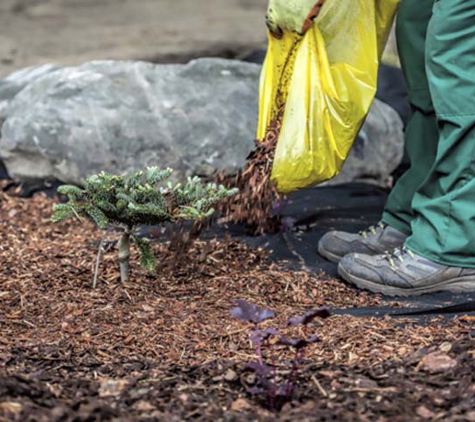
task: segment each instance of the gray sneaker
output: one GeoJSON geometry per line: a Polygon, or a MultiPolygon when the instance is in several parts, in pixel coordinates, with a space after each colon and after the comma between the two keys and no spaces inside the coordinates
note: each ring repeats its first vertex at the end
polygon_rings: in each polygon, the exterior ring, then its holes
{"type": "Polygon", "coordinates": [[[454,267],[439,264],[414,253],[405,247],[402,247],[381,255],[372,256],[361,254],[349,254],[342,259],[338,267],[338,272],[342,278],[360,288],[390,296],[414,296],[442,291],[457,292],[475,291],[475,269],[454,267]]]}
{"type": "Polygon", "coordinates": [[[350,253],[362,253],[370,255],[376,255],[395,248],[403,246],[404,243],[408,236],[396,229],[381,222],[374,226],[371,226],[365,230],[355,234],[339,231],[332,231],[325,234],[318,243],[318,253],[330,261],[338,263],[344,256],[350,253]]]}

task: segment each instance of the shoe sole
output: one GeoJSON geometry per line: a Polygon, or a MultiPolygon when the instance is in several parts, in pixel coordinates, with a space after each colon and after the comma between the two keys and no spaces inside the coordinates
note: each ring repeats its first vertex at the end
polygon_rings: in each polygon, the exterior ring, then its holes
{"type": "Polygon", "coordinates": [[[343,256],[339,256],[330,252],[329,252],[326,250],[319,244],[317,250],[318,248],[318,253],[323,257],[329,261],[333,262],[338,264],[343,258],[343,256]]]}
{"type": "Polygon", "coordinates": [[[430,286],[406,289],[383,285],[366,280],[347,273],[340,265],[337,271],[342,278],[358,287],[358,288],[368,290],[375,293],[380,293],[387,296],[398,296],[402,297],[417,296],[432,293],[446,291],[454,293],[462,293],[475,291],[475,276],[469,277],[463,277],[446,280],[430,286]]]}

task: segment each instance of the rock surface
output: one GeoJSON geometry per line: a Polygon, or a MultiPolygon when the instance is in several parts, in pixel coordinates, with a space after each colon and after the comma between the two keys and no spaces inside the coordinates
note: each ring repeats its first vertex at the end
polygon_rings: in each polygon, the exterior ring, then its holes
{"type": "Polygon", "coordinates": [[[403,132],[403,123],[399,115],[393,108],[379,100],[375,100],[363,126],[339,175],[330,181],[329,184],[336,184],[355,181],[371,183],[384,187],[391,187],[392,183],[391,173],[398,167],[403,156],[404,137],[403,132]]]}
{"type": "Polygon", "coordinates": [[[252,148],[257,120],[259,67],[252,64],[220,59],[200,59],[185,65],[155,65],[143,62],[92,62],[79,67],[63,68],[37,79],[17,95],[7,109],[0,140],[0,154],[11,176],[22,180],[57,179],[63,182],[80,183],[89,175],[100,171],[121,172],[136,170],[151,165],[175,168],[177,180],[192,174],[208,173],[213,169],[236,169],[244,164],[246,156],[252,148]]]}
{"type": "Polygon", "coordinates": [[[51,64],[40,66],[35,66],[19,70],[10,75],[3,80],[0,80],[0,128],[3,120],[2,116],[5,116],[7,107],[12,99],[25,87],[37,79],[55,70],[59,69],[59,67],[51,64]]]}
{"type": "MultiPolygon", "coordinates": [[[[259,65],[220,59],[200,59],[185,65],[157,65],[141,62],[91,62],[79,67],[62,68],[45,74],[34,80],[11,101],[5,112],[6,120],[1,130],[0,154],[11,176],[24,180],[58,180],[63,182],[80,184],[88,175],[104,170],[116,173],[140,169],[148,165],[174,168],[176,180],[192,174],[208,174],[217,169],[232,171],[244,165],[247,154],[252,148],[257,120],[259,65]]],[[[397,113],[390,107],[376,100],[358,139],[340,175],[329,183],[339,183],[358,180],[368,181],[383,186],[390,184],[390,175],[400,162],[403,150],[402,122],[397,113]]],[[[20,75],[9,79],[12,86],[19,86],[20,75]]],[[[0,92],[14,92],[5,82],[0,88],[0,92]]],[[[25,74],[37,74],[31,70],[25,74]]]]}

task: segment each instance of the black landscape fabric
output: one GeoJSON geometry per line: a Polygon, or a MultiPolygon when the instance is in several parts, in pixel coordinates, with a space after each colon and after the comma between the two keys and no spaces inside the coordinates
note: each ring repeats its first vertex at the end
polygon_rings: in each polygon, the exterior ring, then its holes
{"type": "MultiPolygon", "coordinates": [[[[337,266],[321,257],[317,252],[318,241],[327,231],[336,230],[358,232],[379,221],[387,196],[387,191],[372,185],[359,183],[352,183],[334,186],[318,187],[304,190],[291,194],[281,206],[281,212],[284,224],[281,231],[275,234],[256,237],[247,236],[242,226],[227,227],[232,235],[240,238],[248,244],[271,251],[271,259],[288,262],[290,268],[325,274],[332,277],[337,277],[337,266]]],[[[438,293],[411,298],[387,298],[387,308],[352,309],[342,310],[338,312],[364,316],[383,316],[387,314],[419,317],[426,314],[430,315],[439,314],[448,316],[460,313],[466,314],[475,313],[475,293],[454,294],[446,293],[438,293]],[[390,306],[397,302],[406,304],[404,309],[395,309],[390,306]]]]}

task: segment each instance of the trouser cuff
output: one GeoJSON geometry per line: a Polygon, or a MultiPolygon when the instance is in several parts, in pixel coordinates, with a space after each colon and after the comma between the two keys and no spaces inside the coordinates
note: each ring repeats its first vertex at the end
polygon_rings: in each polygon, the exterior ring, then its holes
{"type": "Polygon", "coordinates": [[[409,236],[413,233],[412,232],[410,225],[404,221],[401,220],[396,218],[392,215],[389,213],[385,211],[382,216],[382,222],[392,227],[409,236]]]}

